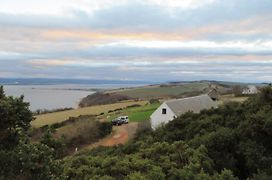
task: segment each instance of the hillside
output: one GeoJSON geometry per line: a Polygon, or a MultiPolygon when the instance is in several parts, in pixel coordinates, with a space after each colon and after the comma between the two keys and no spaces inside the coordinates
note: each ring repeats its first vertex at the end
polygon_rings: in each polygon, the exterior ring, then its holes
{"type": "MultiPolygon", "coordinates": [[[[238,86],[241,89],[249,85],[245,83],[241,83],[218,81],[208,81],[204,80],[202,81],[176,82],[172,82],[145,86],[114,89],[107,90],[101,91],[83,98],[79,104],[80,107],[84,107],[96,105],[109,104],[119,102],[124,100],[139,99],[149,100],[152,99],[159,99],[180,98],[194,96],[202,94],[209,92],[213,87],[221,94],[230,94],[234,93],[234,88],[238,86]]],[[[256,84],[258,87],[263,86],[263,84],[256,84]]]]}
{"type": "Polygon", "coordinates": [[[209,81],[194,81],[190,82],[173,82],[154,85],[144,86],[141,87],[125,88],[109,90],[105,91],[105,93],[112,93],[131,97],[132,98],[150,99],[153,98],[178,98],[198,95],[201,94],[206,93],[208,89],[213,88],[217,88],[218,92],[222,94],[231,93],[233,87],[238,85],[242,87],[246,86],[246,84],[238,83],[225,82],[209,81]]]}
{"type": "Polygon", "coordinates": [[[272,114],[272,90],[270,87],[263,90],[262,93],[249,99],[243,103],[231,102],[221,106],[217,109],[203,111],[199,114],[188,113],[174,120],[165,126],[152,132],[148,130],[138,133],[138,137],[132,142],[123,146],[108,148],[100,148],[89,151],[70,158],[65,161],[64,170],[64,175],[74,178],[89,178],[94,177],[108,179],[223,179],[244,179],[248,178],[259,179],[270,179],[272,176],[271,166],[272,162],[272,145],[271,140],[272,136],[271,132],[272,124],[271,118],[272,114]]]}
{"type": "Polygon", "coordinates": [[[113,111],[117,109],[122,109],[136,104],[137,105],[143,105],[147,103],[147,101],[136,101],[138,102],[132,101],[126,101],[122,102],[104,105],[100,105],[76,109],[65,111],[51,113],[39,115],[36,116],[34,121],[32,121],[31,125],[35,127],[41,127],[47,125],[51,125],[55,123],[59,123],[65,121],[70,118],[73,117],[77,117],[87,115],[93,115],[106,114],[110,111],[113,111]]]}
{"type": "Polygon", "coordinates": [[[77,118],[70,118],[68,122],[57,124],[50,128],[46,128],[41,140],[34,143],[29,139],[29,129],[32,116],[28,108],[28,104],[23,102],[23,98],[6,97],[0,90],[0,104],[5,114],[0,114],[0,118],[8,122],[16,122],[9,124],[3,123],[1,131],[2,136],[0,151],[0,157],[2,161],[0,165],[0,179],[119,179],[129,179],[133,180],[144,179],[212,179],[216,180],[249,179],[271,179],[272,175],[271,165],[272,161],[272,145],[271,140],[272,118],[272,87],[266,87],[258,94],[245,99],[240,99],[236,102],[228,102],[221,105],[218,109],[204,110],[199,114],[187,113],[154,131],[148,128],[148,120],[141,123],[139,117],[143,120],[160,104],[146,104],[139,106],[133,105],[97,116],[81,116],[77,118]],[[114,127],[114,132],[111,132],[112,126],[105,118],[123,114],[127,113],[137,121],[129,126],[114,127]],[[137,125],[137,133],[130,128],[137,125]],[[78,147],[88,147],[81,151],[77,151],[78,147]],[[127,139],[131,134],[135,139],[127,139]],[[98,147],[100,145],[112,147],[98,147]],[[120,143],[124,145],[113,146],[120,143]],[[97,121],[99,116],[101,121],[97,121]],[[8,114],[13,116],[4,116],[8,114]]]}
{"type": "Polygon", "coordinates": [[[133,98],[129,98],[131,97],[125,95],[113,94],[97,92],[98,93],[96,93],[89,95],[81,100],[79,104],[79,107],[85,107],[97,105],[111,104],[114,103],[127,100],[131,100],[133,98]]]}

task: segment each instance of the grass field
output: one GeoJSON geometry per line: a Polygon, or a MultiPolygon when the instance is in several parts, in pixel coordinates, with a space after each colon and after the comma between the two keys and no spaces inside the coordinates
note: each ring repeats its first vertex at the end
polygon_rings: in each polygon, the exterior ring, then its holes
{"type": "Polygon", "coordinates": [[[136,101],[138,102],[132,101],[125,101],[127,102],[114,103],[116,104],[102,105],[94,106],[72,110],[65,111],[52,113],[41,115],[36,116],[36,120],[35,120],[30,124],[35,127],[41,127],[45,125],[50,125],[58,122],[62,122],[66,120],[70,117],[77,117],[81,115],[97,115],[101,113],[106,113],[111,110],[119,109],[120,108],[124,108],[131,105],[137,104],[142,105],[144,105],[148,102],[146,101],[136,101]]]}
{"type": "Polygon", "coordinates": [[[130,123],[131,122],[139,122],[144,121],[149,119],[151,114],[160,106],[160,103],[155,103],[157,104],[147,104],[140,107],[136,107],[128,108],[115,112],[110,113],[103,115],[102,119],[111,120],[119,116],[123,116],[125,115],[129,116],[130,123]]]}
{"type": "Polygon", "coordinates": [[[95,120],[92,116],[92,119],[91,117],[89,118],[84,118],[83,120],[79,121],[76,122],[68,125],[66,125],[55,130],[57,131],[54,134],[54,136],[59,138],[63,136],[61,135],[65,135],[66,138],[69,138],[70,136],[74,136],[74,134],[78,133],[78,132],[80,128],[83,129],[85,127],[92,126],[94,124],[95,120]]]}
{"type": "Polygon", "coordinates": [[[128,96],[134,98],[147,98],[158,97],[178,95],[195,91],[201,91],[205,88],[209,86],[208,85],[207,83],[185,83],[185,84],[174,86],[168,86],[164,87],[156,86],[151,86],[136,88],[119,90],[108,91],[111,92],[117,93],[119,94],[128,96]]]}
{"type": "Polygon", "coordinates": [[[225,95],[221,96],[219,102],[217,103],[221,104],[226,103],[232,101],[239,102],[243,102],[249,98],[247,97],[236,97],[232,94],[228,94],[230,95],[225,95]]]}

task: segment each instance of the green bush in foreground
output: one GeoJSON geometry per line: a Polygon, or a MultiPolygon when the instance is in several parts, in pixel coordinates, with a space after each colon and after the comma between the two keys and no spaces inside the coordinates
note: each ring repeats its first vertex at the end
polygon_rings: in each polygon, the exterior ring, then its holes
{"type": "Polygon", "coordinates": [[[150,144],[146,144],[143,140],[136,145],[138,150],[130,154],[122,152],[123,147],[118,147],[112,151],[105,151],[101,148],[97,155],[96,152],[92,152],[72,158],[66,161],[64,173],[64,176],[69,177],[71,179],[88,179],[94,177],[102,177],[107,175],[116,179],[153,179],[157,180],[164,179],[198,179],[235,179],[230,171],[224,170],[220,173],[218,173],[212,169],[213,164],[212,160],[207,155],[207,149],[203,146],[196,149],[192,149],[188,145],[181,141],[177,141],[172,144],[165,142],[157,142],[150,144]]]}

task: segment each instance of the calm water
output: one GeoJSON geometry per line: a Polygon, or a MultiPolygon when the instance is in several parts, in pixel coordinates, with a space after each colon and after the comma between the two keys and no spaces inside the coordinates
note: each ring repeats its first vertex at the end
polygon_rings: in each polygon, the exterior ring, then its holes
{"type": "Polygon", "coordinates": [[[46,109],[51,110],[53,109],[70,107],[76,108],[81,99],[85,97],[90,94],[95,92],[88,89],[105,89],[125,87],[131,87],[139,85],[122,85],[116,84],[112,85],[108,84],[106,85],[29,85],[25,86],[19,85],[5,85],[4,87],[6,95],[19,97],[21,95],[25,95],[25,101],[30,103],[30,108],[33,112],[38,109],[46,109]]]}

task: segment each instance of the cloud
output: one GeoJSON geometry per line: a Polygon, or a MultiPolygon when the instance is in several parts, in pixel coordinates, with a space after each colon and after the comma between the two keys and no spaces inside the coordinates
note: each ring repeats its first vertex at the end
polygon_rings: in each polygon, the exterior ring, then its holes
{"type": "Polygon", "coordinates": [[[72,0],[68,2],[64,0],[55,1],[49,0],[45,3],[40,0],[28,0],[23,2],[18,0],[12,0],[1,3],[0,12],[0,76],[23,76],[66,77],[72,74],[76,77],[87,78],[111,78],[120,79],[124,77],[140,80],[147,77],[152,80],[169,80],[174,79],[181,80],[218,78],[216,79],[245,80],[251,78],[258,81],[267,80],[271,77],[271,68],[272,52],[272,34],[270,30],[272,26],[272,1],[268,0],[232,0],[228,1],[218,0],[187,0],[181,1],[171,0],[167,1],[157,0],[144,1],[140,0],[102,0],[98,1],[72,0]]]}
{"type": "Polygon", "coordinates": [[[126,29],[138,29],[145,30],[160,28],[160,30],[169,30],[173,28],[196,27],[209,24],[216,24],[225,22],[241,20],[259,15],[265,16],[271,14],[270,8],[272,4],[271,0],[263,0],[262,3],[256,0],[246,1],[248,0],[239,0],[239,3],[235,0],[226,1],[196,0],[176,1],[164,2],[156,0],[150,1],[123,1],[123,3],[113,3],[117,1],[107,1],[110,6],[106,5],[102,8],[101,4],[96,8],[92,8],[92,3],[89,4],[84,8],[75,4],[71,7],[69,12],[63,12],[63,15],[39,14],[34,16],[31,13],[27,14],[8,13],[6,11],[0,15],[1,23],[4,23],[12,25],[20,25],[40,27],[46,27],[46,26],[55,28],[70,27],[77,27],[97,29],[109,28],[126,29]],[[170,10],[166,7],[174,3],[187,6],[195,6],[199,8],[191,9],[178,8],[179,6],[170,10]],[[93,11],[83,10],[88,8],[93,9],[93,11]],[[202,4],[209,4],[200,6],[202,4]]]}

